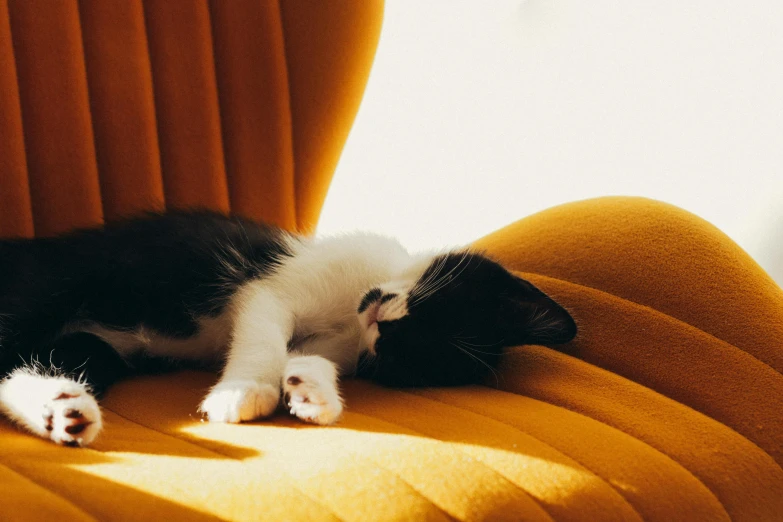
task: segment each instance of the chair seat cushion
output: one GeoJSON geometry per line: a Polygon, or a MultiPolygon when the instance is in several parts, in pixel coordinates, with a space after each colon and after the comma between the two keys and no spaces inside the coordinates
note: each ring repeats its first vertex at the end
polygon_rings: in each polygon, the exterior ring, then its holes
{"type": "Polygon", "coordinates": [[[667,205],[633,198],[606,198],[564,206],[530,217],[477,243],[570,309],[581,329],[575,341],[559,350],[536,346],[513,347],[485,385],[445,389],[394,390],[351,379],[344,382],[347,411],[338,425],[324,428],[306,425],[281,413],[268,420],[238,426],[202,422],[195,408],[216,377],[208,373],[188,372],[131,379],[112,388],[102,403],[107,428],[91,449],[62,448],[17,431],[0,422],[0,518],[19,520],[67,519],[72,520],[565,520],[583,521],[608,520],[782,520],[783,506],[783,292],[736,245],[698,218],[667,205]]]}

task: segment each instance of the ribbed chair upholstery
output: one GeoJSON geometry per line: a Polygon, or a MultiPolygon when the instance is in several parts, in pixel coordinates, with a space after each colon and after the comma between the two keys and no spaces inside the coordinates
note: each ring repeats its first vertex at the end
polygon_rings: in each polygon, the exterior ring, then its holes
{"type": "Polygon", "coordinates": [[[361,98],[377,40],[382,12],[381,2],[205,0],[146,1],[62,0],[46,1],[0,0],[0,236],[49,235],[150,209],[201,207],[235,212],[304,232],[312,232],[336,163],[361,98]]]}
{"type": "MultiPolygon", "coordinates": [[[[558,350],[533,346],[513,347],[486,385],[449,389],[388,390],[360,381],[343,382],[348,410],[337,426],[309,427],[282,413],[270,419],[241,425],[203,423],[195,408],[216,376],[200,372],[138,377],[113,386],[103,402],[106,430],[90,449],[66,449],[23,433],[0,420],[0,520],[346,520],[715,521],[783,521],[783,292],[748,255],[716,228],[679,208],[641,198],[604,198],[564,205],[526,218],[475,243],[567,306],[580,327],[577,339],[558,350]]],[[[150,209],[201,207],[237,212],[306,233],[312,231],[365,84],[379,32],[382,4],[367,0],[117,0],[0,0],[0,236],[49,235],[150,209]]]]}

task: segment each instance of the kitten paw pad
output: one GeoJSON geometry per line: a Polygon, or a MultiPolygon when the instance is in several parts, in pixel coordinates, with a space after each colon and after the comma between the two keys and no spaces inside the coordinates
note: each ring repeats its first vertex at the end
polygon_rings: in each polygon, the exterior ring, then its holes
{"type": "Polygon", "coordinates": [[[306,422],[322,425],[332,424],[338,420],[343,410],[343,405],[333,383],[326,379],[321,379],[317,372],[309,372],[303,368],[289,368],[289,372],[285,376],[283,385],[286,403],[291,414],[306,422]]]}
{"type": "Polygon", "coordinates": [[[278,389],[273,386],[252,381],[232,381],[224,383],[218,383],[210,392],[199,407],[199,411],[207,416],[210,422],[238,423],[272,415],[278,404],[280,393],[278,389]]]}
{"type": "Polygon", "coordinates": [[[42,416],[43,428],[48,434],[49,439],[61,445],[72,447],[83,447],[89,445],[97,436],[102,426],[100,409],[94,397],[82,389],[75,389],[78,385],[74,386],[68,386],[69,390],[63,390],[56,394],[54,398],[44,404],[42,416]]]}

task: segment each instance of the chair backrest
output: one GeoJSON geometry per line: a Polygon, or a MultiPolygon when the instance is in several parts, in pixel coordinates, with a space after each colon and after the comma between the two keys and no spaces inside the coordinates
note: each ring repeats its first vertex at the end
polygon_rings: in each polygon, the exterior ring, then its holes
{"type": "Polygon", "coordinates": [[[48,235],[152,209],[197,207],[236,212],[305,233],[313,231],[332,175],[361,98],[377,44],[383,9],[383,1],[305,0],[260,1],[256,0],[123,0],[57,0],[43,3],[26,0],[0,0],[0,236],[48,235]]]}

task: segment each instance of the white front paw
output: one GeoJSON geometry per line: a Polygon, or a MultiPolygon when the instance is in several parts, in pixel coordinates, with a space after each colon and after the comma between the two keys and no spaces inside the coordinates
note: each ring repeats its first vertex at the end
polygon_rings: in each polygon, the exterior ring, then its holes
{"type": "Polygon", "coordinates": [[[95,398],[87,385],[63,376],[42,375],[38,369],[20,368],[4,379],[0,380],[0,411],[24,428],[42,437],[64,446],[79,447],[89,445],[98,435],[102,427],[101,411],[95,398]]]}
{"type": "Polygon", "coordinates": [[[292,358],[289,362],[284,376],[283,385],[286,401],[291,414],[304,421],[322,425],[332,424],[338,420],[343,410],[343,405],[337,389],[336,379],[336,371],[332,363],[318,356],[292,358]]]}
{"type": "Polygon", "coordinates": [[[268,416],[273,413],[279,402],[280,392],[278,388],[271,385],[250,380],[219,382],[210,392],[199,407],[199,411],[206,415],[210,422],[217,422],[238,423],[268,416]]]}
{"type": "Polygon", "coordinates": [[[43,405],[42,419],[44,423],[43,427],[52,441],[66,446],[77,447],[87,446],[96,438],[102,427],[101,414],[96,400],[82,385],[65,380],[50,400],[43,405]]]}

